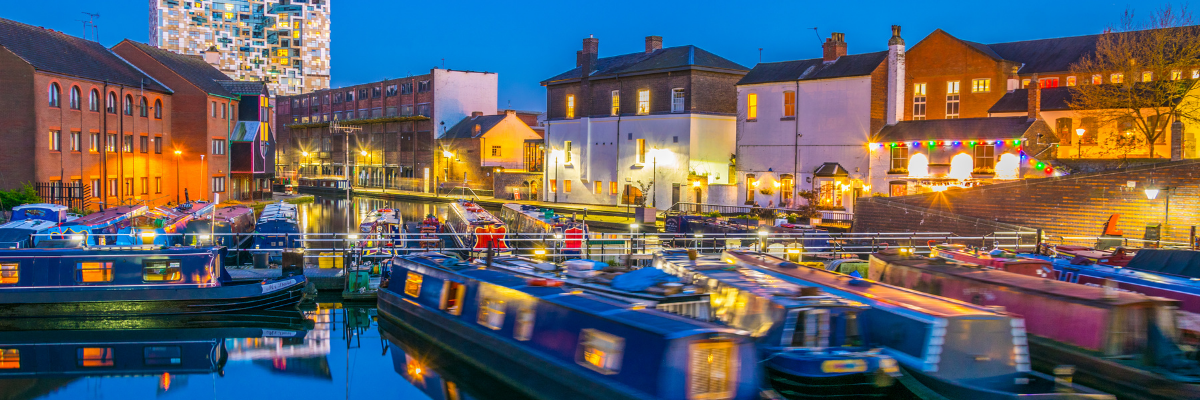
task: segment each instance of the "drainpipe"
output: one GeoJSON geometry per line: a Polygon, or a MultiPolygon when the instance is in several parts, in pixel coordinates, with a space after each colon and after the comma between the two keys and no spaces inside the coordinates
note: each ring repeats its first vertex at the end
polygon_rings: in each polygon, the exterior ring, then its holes
{"type": "Polygon", "coordinates": [[[794,159],[792,197],[793,203],[795,200],[796,192],[794,191],[799,187],[798,160],[798,140],[800,136],[799,129],[799,93],[799,83],[798,79],[795,83],[795,92],[794,96],[795,100],[794,111],[794,124],[795,130],[793,152],[794,159]]]}
{"type": "Polygon", "coordinates": [[[107,168],[107,140],[108,136],[107,129],[107,117],[108,113],[106,104],[108,97],[108,83],[105,79],[103,86],[103,91],[98,101],[101,101],[100,110],[102,125],[100,131],[101,143],[97,146],[101,157],[100,180],[101,187],[100,189],[101,197],[102,200],[98,209],[102,211],[107,208],[108,194],[107,187],[108,183],[107,168]]]}

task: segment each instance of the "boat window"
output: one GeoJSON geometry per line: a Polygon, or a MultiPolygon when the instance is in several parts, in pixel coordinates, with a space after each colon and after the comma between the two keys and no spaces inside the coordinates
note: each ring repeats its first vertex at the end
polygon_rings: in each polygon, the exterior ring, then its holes
{"type": "Polygon", "coordinates": [[[736,350],[734,342],[727,340],[694,341],[690,345],[690,366],[688,373],[690,399],[724,399],[733,397],[736,377],[733,370],[736,359],[736,350]]]}
{"type": "Polygon", "coordinates": [[[77,349],[77,358],[78,366],[83,367],[109,367],[114,365],[113,356],[114,350],[110,347],[86,347],[77,349]]]}
{"type": "Polygon", "coordinates": [[[113,262],[82,262],[77,264],[77,281],[83,283],[110,282],[113,280],[113,262]]]}
{"type": "Polygon", "coordinates": [[[461,306],[465,291],[465,287],[462,283],[450,281],[445,281],[441,299],[440,309],[454,315],[461,315],[462,308],[461,306]]]}
{"type": "Polygon", "coordinates": [[[624,340],[620,337],[593,329],[583,329],[580,334],[580,341],[576,359],[577,363],[603,374],[615,374],[620,371],[624,340]]]}
{"type": "Polygon", "coordinates": [[[19,280],[19,263],[0,263],[0,284],[16,284],[19,280]]]}
{"type": "Polygon", "coordinates": [[[178,281],[182,278],[180,262],[171,260],[149,260],[145,262],[143,270],[143,280],[147,282],[178,281]]]}
{"type": "Polygon", "coordinates": [[[408,295],[414,297],[419,297],[421,287],[423,280],[423,276],[419,274],[412,272],[407,272],[407,278],[405,283],[404,292],[408,295]]]}
{"type": "Polygon", "coordinates": [[[533,333],[535,313],[531,305],[524,305],[520,307],[517,316],[514,331],[514,338],[521,341],[526,341],[530,339],[533,333]]]}
{"type": "Polygon", "coordinates": [[[20,354],[19,349],[4,349],[0,348],[0,369],[20,369],[20,354]]]}
{"type": "Polygon", "coordinates": [[[181,347],[177,346],[155,346],[144,348],[144,364],[148,366],[155,365],[177,365],[181,364],[181,347]]]}
{"type": "Polygon", "coordinates": [[[795,324],[791,346],[806,347],[810,348],[815,347],[828,347],[829,343],[829,315],[828,310],[809,310],[798,313],[795,324]]]}
{"type": "Polygon", "coordinates": [[[506,301],[499,299],[482,297],[480,303],[477,322],[494,330],[498,330],[502,328],[505,314],[506,301]]]}
{"type": "Polygon", "coordinates": [[[854,347],[863,346],[861,333],[859,327],[859,322],[857,316],[858,312],[853,312],[847,311],[839,317],[843,320],[845,328],[845,335],[844,342],[840,345],[854,347]]]}

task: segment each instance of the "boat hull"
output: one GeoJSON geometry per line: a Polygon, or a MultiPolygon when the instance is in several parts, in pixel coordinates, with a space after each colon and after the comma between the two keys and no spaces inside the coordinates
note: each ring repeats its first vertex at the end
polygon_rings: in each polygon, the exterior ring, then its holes
{"type": "Polygon", "coordinates": [[[304,297],[303,289],[308,282],[302,275],[263,283],[245,284],[228,284],[224,286],[208,288],[181,288],[141,289],[49,290],[27,289],[0,291],[0,318],[45,317],[85,317],[132,316],[218,313],[260,309],[283,309],[294,308],[304,297]]]}
{"type": "Polygon", "coordinates": [[[1077,370],[1073,380],[1079,384],[1110,393],[1121,393],[1121,399],[1144,400],[1191,399],[1200,399],[1200,385],[1174,381],[1149,372],[1102,359],[1067,347],[1049,340],[1030,336],[1029,341],[1032,362],[1036,369],[1048,371],[1059,365],[1073,365],[1077,370]]]}
{"type": "Polygon", "coordinates": [[[884,373],[879,372],[816,376],[799,372],[786,365],[782,365],[773,359],[765,364],[768,382],[769,386],[780,394],[789,399],[843,398],[850,396],[857,398],[881,398],[890,396],[893,389],[894,378],[884,373]]]}

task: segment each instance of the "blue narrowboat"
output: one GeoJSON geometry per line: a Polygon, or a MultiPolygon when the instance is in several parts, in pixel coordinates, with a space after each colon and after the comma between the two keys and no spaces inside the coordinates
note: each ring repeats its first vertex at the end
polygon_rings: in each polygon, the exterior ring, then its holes
{"type": "Polygon", "coordinates": [[[884,353],[898,360],[904,374],[898,378],[909,391],[924,397],[926,393],[951,399],[991,400],[996,399],[1114,399],[1113,396],[1032,371],[1024,319],[999,310],[841,274],[820,268],[810,268],[762,253],[743,251],[725,251],[722,255],[723,262],[757,271],[782,281],[813,287],[842,298],[863,303],[870,307],[859,314],[859,324],[865,345],[884,348],[884,353]]]}
{"type": "Polygon", "coordinates": [[[394,209],[380,209],[368,213],[360,224],[359,231],[361,235],[359,245],[364,248],[385,247],[403,247],[403,240],[402,229],[404,225],[402,217],[399,211],[394,209]]]}
{"type": "Polygon", "coordinates": [[[132,217],[118,229],[115,244],[120,245],[138,245],[142,244],[164,246],[170,246],[184,243],[182,234],[185,230],[188,222],[206,217],[214,211],[214,204],[206,202],[197,201],[179,205],[175,207],[157,207],[146,212],[132,217]]]}
{"type": "Polygon", "coordinates": [[[66,206],[51,204],[25,204],[13,208],[11,217],[9,222],[0,225],[0,248],[24,248],[33,247],[38,238],[33,235],[45,233],[51,229],[74,220],[78,217],[68,214],[66,206]]]}
{"type": "Polygon", "coordinates": [[[470,256],[483,254],[490,248],[497,254],[511,252],[507,244],[507,228],[503,222],[476,203],[463,200],[459,200],[449,204],[447,216],[444,226],[444,231],[450,234],[449,244],[458,249],[457,252],[470,256]]]}
{"type": "Polygon", "coordinates": [[[632,304],[608,300],[579,291],[568,291],[560,287],[538,286],[536,280],[525,279],[505,271],[484,268],[436,253],[423,253],[393,258],[391,285],[379,292],[380,315],[411,327],[425,337],[457,353],[479,367],[497,372],[505,381],[529,393],[539,393],[550,398],[598,399],[752,399],[759,395],[759,375],[753,341],[744,332],[632,304]]]}
{"type": "Polygon", "coordinates": [[[499,218],[511,231],[507,240],[511,246],[521,249],[527,254],[532,254],[534,249],[551,247],[550,252],[577,256],[583,254],[584,241],[589,232],[586,222],[573,216],[556,215],[552,209],[544,209],[534,206],[515,203],[503,204],[500,210],[499,218]]]}
{"type": "Polygon", "coordinates": [[[752,269],[731,265],[714,256],[694,257],[682,250],[669,250],[655,254],[654,267],[708,290],[716,319],[732,327],[748,331],[757,339],[769,386],[786,398],[865,397],[883,397],[891,395],[899,369],[895,359],[865,346],[858,316],[869,308],[865,304],[824,293],[817,288],[784,281],[752,269]]]}
{"type": "Polygon", "coordinates": [[[162,247],[144,246],[110,246],[0,250],[0,317],[109,316],[127,316],[230,312],[253,309],[273,309],[293,307],[302,300],[306,279],[301,275],[248,283],[233,283],[222,262],[226,248],[162,247]]]}
{"type": "Polygon", "coordinates": [[[255,227],[255,237],[253,246],[249,252],[254,253],[266,253],[272,256],[281,256],[284,250],[303,247],[302,242],[303,236],[297,219],[298,213],[296,205],[280,202],[265,206],[255,227]]]}
{"type": "Polygon", "coordinates": [[[254,212],[252,208],[242,205],[232,205],[216,209],[209,218],[193,220],[188,222],[184,231],[184,245],[198,246],[214,244],[235,249],[249,247],[252,237],[250,233],[254,232],[255,223],[254,212]]]}
{"type": "Polygon", "coordinates": [[[535,397],[523,394],[519,389],[510,386],[490,373],[471,366],[469,362],[423,339],[415,332],[385,318],[380,318],[378,322],[378,329],[381,337],[386,343],[385,354],[390,353],[394,371],[419,390],[431,400],[468,400],[501,398],[515,400],[534,399],[535,397]]]}
{"type": "Polygon", "coordinates": [[[46,233],[54,235],[45,238],[55,240],[82,237],[82,241],[88,245],[111,245],[117,243],[117,234],[120,229],[130,226],[132,219],[148,212],[149,208],[144,205],[110,207],[78,218],[50,229],[46,233]]]}

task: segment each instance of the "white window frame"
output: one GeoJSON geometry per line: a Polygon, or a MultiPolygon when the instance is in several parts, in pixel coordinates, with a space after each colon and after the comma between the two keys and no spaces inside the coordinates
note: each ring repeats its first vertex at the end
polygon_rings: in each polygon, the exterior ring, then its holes
{"type": "Polygon", "coordinates": [[[686,94],[683,88],[676,88],[672,90],[672,94],[671,113],[681,113],[685,111],[685,98],[686,94]]]}

